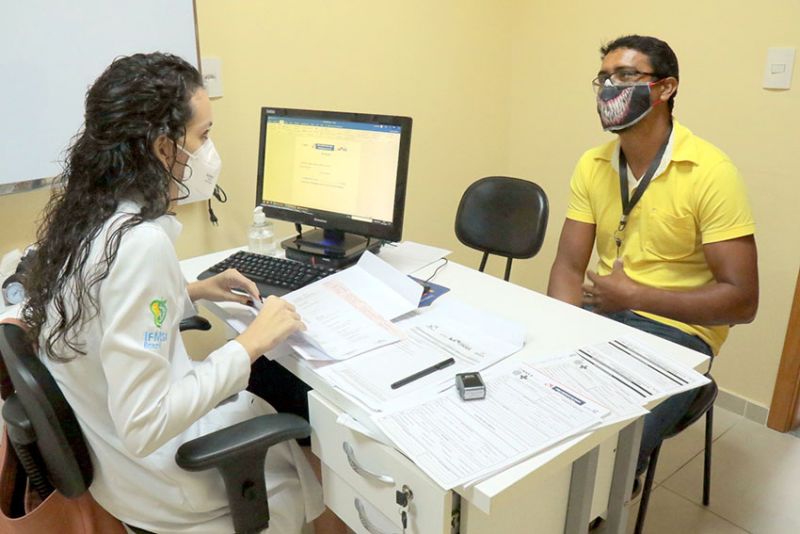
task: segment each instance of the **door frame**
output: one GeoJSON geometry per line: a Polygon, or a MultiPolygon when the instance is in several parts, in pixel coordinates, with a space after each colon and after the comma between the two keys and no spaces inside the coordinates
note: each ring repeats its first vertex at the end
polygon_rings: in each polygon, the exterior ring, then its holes
{"type": "Polygon", "coordinates": [[[799,271],[780,363],[767,422],[768,427],[781,432],[786,432],[800,426],[800,273],[799,271]]]}

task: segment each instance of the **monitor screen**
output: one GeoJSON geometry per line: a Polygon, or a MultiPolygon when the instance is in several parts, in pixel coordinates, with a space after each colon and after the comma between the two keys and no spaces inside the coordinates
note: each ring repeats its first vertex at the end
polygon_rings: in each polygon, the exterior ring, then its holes
{"type": "Polygon", "coordinates": [[[408,117],[262,107],[257,190],[257,202],[268,217],[311,226],[385,240],[399,241],[402,232],[412,120],[408,117]]]}

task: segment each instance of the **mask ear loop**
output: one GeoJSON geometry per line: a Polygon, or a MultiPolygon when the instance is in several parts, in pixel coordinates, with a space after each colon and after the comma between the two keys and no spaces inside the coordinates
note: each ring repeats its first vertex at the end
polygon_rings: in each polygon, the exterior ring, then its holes
{"type": "MultiPolygon", "coordinates": [[[[175,182],[179,192],[178,197],[169,199],[172,203],[189,197],[190,193],[189,189],[183,182],[183,180],[175,177],[173,172],[170,170],[170,179],[175,182]]],[[[180,163],[177,158],[177,152],[179,149],[192,158],[192,154],[188,153],[183,146],[179,146],[177,139],[171,139],[175,148],[171,169],[180,164],[183,168],[181,174],[181,176],[187,167],[190,169],[190,179],[192,170],[187,163],[180,163]]],[[[166,136],[170,129],[166,126],[161,126],[161,132],[166,136]]],[[[180,138],[185,139],[186,134],[184,129],[180,138]]]]}
{"type": "MultiPolygon", "coordinates": [[[[177,185],[180,190],[179,195],[175,198],[171,200],[176,201],[187,199],[190,195],[190,191],[188,187],[184,183],[185,179],[179,179],[174,176],[174,174],[170,173],[172,179],[177,185]]],[[[182,166],[183,168],[182,176],[186,168],[190,169],[189,170],[189,176],[187,179],[191,178],[193,170],[187,163],[180,163],[176,157],[173,165],[178,164],[182,166]]]]}
{"type": "MultiPolygon", "coordinates": [[[[653,87],[657,84],[664,80],[664,78],[651,82],[648,82],[648,86],[652,92],[653,87]]],[[[662,101],[659,97],[651,106],[651,107],[655,107],[661,104],[665,104],[665,101],[662,101]]]]}

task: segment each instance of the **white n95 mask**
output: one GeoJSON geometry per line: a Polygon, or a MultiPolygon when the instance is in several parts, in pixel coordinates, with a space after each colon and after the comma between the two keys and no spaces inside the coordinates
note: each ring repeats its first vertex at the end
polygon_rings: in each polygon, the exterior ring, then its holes
{"type": "Polygon", "coordinates": [[[183,148],[179,147],[188,157],[183,174],[182,184],[188,188],[188,197],[178,200],[178,204],[183,204],[210,199],[217,184],[222,164],[219,156],[211,139],[207,139],[194,153],[190,153],[183,148]]]}

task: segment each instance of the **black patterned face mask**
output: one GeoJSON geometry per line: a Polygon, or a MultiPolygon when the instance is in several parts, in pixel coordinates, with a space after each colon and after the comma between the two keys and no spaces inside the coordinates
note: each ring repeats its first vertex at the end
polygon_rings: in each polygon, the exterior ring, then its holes
{"type": "Polygon", "coordinates": [[[652,110],[651,97],[651,88],[655,82],[616,86],[608,82],[599,91],[597,95],[597,110],[600,117],[602,126],[605,131],[619,131],[634,125],[642,119],[652,110]]]}

